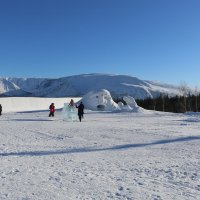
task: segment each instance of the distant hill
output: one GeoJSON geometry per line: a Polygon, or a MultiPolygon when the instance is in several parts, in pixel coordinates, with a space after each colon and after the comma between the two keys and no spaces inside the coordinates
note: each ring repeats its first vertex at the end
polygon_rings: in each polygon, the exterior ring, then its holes
{"type": "Polygon", "coordinates": [[[36,97],[79,97],[84,95],[90,91],[93,91],[101,89],[106,89],[110,92],[113,97],[118,97],[128,95],[133,97],[136,99],[143,99],[149,97],[155,98],[161,94],[167,94],[171,96],[176,95],[180,93],[178,87],[171,85],[163,83],[148,81],[141,80],[135,77],[124,75],[97,74],[83,74],[81,75],[77,75],[54,79],[46,78],[0,78],[0,96],[19,96],[23,97],[27,96],[36,97]]]}

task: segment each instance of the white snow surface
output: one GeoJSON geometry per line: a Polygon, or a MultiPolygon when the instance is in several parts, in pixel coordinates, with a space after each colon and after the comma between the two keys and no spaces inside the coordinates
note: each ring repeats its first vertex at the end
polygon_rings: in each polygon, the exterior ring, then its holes
{"type": "MultiPolygon", "coordinates": [[[[61,111],[57,111],[54,118],[48,118],[48,111],[16,112],[3,113],[0,119],[0,200],[84,200],[88,199],[103,200],[115,199],[128,200],[198,200],[200,196],[200,113],[175,114],[149,111],[144,113],[138,112],[101,112],[85,110],[83,122],[69,122],[63,121],[61,111]]],[[[20,104],[21,110],[23,110],[23,104],[20,104]]]]}

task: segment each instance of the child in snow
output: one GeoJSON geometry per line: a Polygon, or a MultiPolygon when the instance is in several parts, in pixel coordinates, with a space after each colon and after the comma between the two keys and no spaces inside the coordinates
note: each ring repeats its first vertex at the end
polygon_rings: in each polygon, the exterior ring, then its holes
{"type": "Polygon", "coordinates": [[[54,103],[51,103],[51,105],[49,107],[50,110],[49,117],[52,117],[50,116],[54,117],[55,109],[54,103]]]}

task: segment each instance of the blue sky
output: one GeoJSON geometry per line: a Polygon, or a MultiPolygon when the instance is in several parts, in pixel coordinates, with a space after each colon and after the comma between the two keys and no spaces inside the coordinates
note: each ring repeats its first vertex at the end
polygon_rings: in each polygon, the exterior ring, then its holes
{"type": "Polygon", "coordinates": [[[158,80],[169,83],[178,84],[183,81],[192,86],[200,86],[200,0],[0,0],[0,77],[60,77],[78,74],[89,73],[100,73],[123,74],[134,76],[146,80],[158,80]]]}

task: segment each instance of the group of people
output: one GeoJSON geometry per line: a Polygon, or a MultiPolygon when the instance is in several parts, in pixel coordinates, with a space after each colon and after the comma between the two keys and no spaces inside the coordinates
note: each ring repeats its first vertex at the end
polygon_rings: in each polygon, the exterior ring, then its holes
{"type": "MultiPolygon", "coordinates": [[[[70,103],[68,105],[70,111],[73,111],[75,107],[76,108],[78,109],[78,116],[80,123],[82,119],[84,114],[84,105],[81,101],[79,105],[77,105],[75,104],[73,99],[71,99],[70,103]]],[[[54,117],[55,109],[55,107],[54,103],[50,103],[52,104],[49,106],[50,114],[49,112],[49,117],[54,117]]]]}

